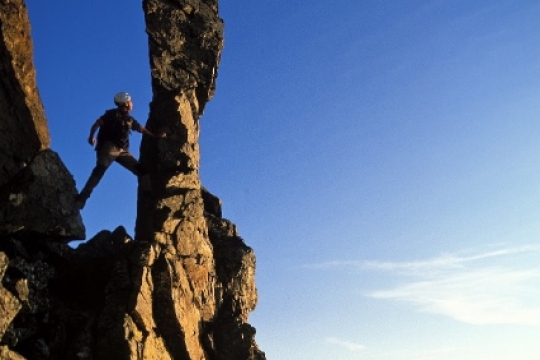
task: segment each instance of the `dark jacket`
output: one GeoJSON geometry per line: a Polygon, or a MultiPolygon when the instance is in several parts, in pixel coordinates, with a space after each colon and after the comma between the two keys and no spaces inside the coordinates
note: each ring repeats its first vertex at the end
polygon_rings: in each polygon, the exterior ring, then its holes
{"type": "Polygon", "coordinates": [[[102,121],[97,137],[97,144],[96,149],[98,152],[105,142],[110,141],[116,146],[125,150],[129,150],[129,137],[132,129],[139,132],[142,132],[140,123],[128,114],[123,114],[117,109],[109,109],[100,118],[102,121]]]}

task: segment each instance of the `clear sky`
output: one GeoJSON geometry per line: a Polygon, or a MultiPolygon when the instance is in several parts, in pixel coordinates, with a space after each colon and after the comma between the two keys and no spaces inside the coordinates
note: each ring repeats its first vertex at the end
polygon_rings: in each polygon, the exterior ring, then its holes
{"type": "MultiPolygon", "coordinates": [[[[225,22],[225,45],[214,98],[208,105],[201,124],[201,176],[203,185],[222,199],[224,216],[236,223],[243,238],[256,251],[259,304],[249,320],[257,329],[257,342],[270,360],[517,360],[537,360],[540,355],[540,15],[540,2],[529,0],[270,0],[262,1],[220,1],[220,13],[225,22]]],[[[86,141],[91,124],[107,109],[113,107],[112,96],[120,90],[132,93],[135,104],[133,115],[143,123],[147,120],[151,91],[144,19],[140,2],[130,0],[71,2],[27,0],[33,28],[38,84],[48,119],[53,149],[59,153],[81,188],[95,163],[95,153],[86,141]]],[[[82,213],[89,238],[101,230],[121,225],[134,232],[136,179],[119,165],[112,165],[82,213]]],[[[132,151],[137,154],[141,134],[132,134],[132,151]]]]}

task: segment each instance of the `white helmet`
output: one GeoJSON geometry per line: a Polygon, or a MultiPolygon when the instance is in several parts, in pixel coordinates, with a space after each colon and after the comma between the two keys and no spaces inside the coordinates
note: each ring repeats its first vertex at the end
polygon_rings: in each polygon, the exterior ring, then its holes
{"type": "Polygon", "coordinates": [[[125,103],[131,101],[131,96],[126,92],[118,92],[114,97],[114,102],[117,106],[125,103]]]}

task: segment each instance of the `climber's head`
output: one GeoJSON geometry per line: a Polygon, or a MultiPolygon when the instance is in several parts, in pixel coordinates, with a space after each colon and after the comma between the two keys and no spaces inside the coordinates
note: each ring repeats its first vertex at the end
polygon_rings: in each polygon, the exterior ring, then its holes
{"type": "Polygon", "coordinates": [[[125,112],[128,112],[132,110],[133,106],[132,100],[130,95],[126,92],[118,92],[114,97],[114,102],[119,109],[125,112]]]}

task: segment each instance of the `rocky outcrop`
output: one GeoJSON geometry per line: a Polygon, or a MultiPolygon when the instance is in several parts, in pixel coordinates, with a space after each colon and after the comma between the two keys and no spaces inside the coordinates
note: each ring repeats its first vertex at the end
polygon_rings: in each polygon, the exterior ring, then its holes
{"type": "Polygon", "coordinates": [[[56,152],[48,149],[36,153],[34,158],[4,185],[0,194],[0,234],[6,235],[10,234],[28,238],[36,236],[48,237],[54,240],[66,241],[85,238],[85,229],[78,210],[73,206],[76,194],[75,185],[73,178],[56,152]]]}
{"type": "Polygon", "coordinates": [[[50,139],[46,120],[41,100],[37,91],[35,71],[33,64],[33,49],[30,33],[30,26],[26,6],[22,0],[0,1],[0,199],[0,235],[12,234],[16,233],[20,236],[30,236],[34,234],[40,234],[64,241],[85,238],[85,230],[79,212],[73,207],[73,200],[76,193],[74,180],[56,153],[49,149],[50,139]]]}
{"type": "Polygon", "coordinates": [[[30,33],[30,26],[27,11],[23,0],[11,0],[9,1],[0,1],[0,56],[1,60],[0,65],[0,186],[6,182],[22,168],[28,164],[38,151],[49,147],[50,143],[48,128],[41,101],[37,90],[33,62],[33,48],[30,33]]]}
{"type": "Polygon", "coordinates": [[[155,132],[164,131],[169,135],[164,139],[144,138],[141,147],[141,159],[150,170],[153,194],[141,191],[139,196],[135,240],[121,226],[113,231],[103,231],[74,250],[65,244],[70,240],[84,238],[84,226],[74,206],[75,186],[71,176],[58,155],[50,148],[46,124],[35,83],[27,14],[23,0],[0,1],[1,37],[0,56],[0,129],[7,129],[13,135],[0,138],[0,159],[5,166],[0,171],[0,358],[10,359],[219,360],[264,360],[266,355],[256,346],[254,328],[248,324],[248,316],[258,303],[255,282],[255,254],[240,237],[234,224],[222,217],[221,201],[201,186],[199,175],[199,122],[206,103],[213,95],[223,40],[223,23],[219,17],[217,0],[143,0],[147,27],[153,95],[147,127],[155,132]],[[14,144],[27,144],[18,148],[14,144]]]}

